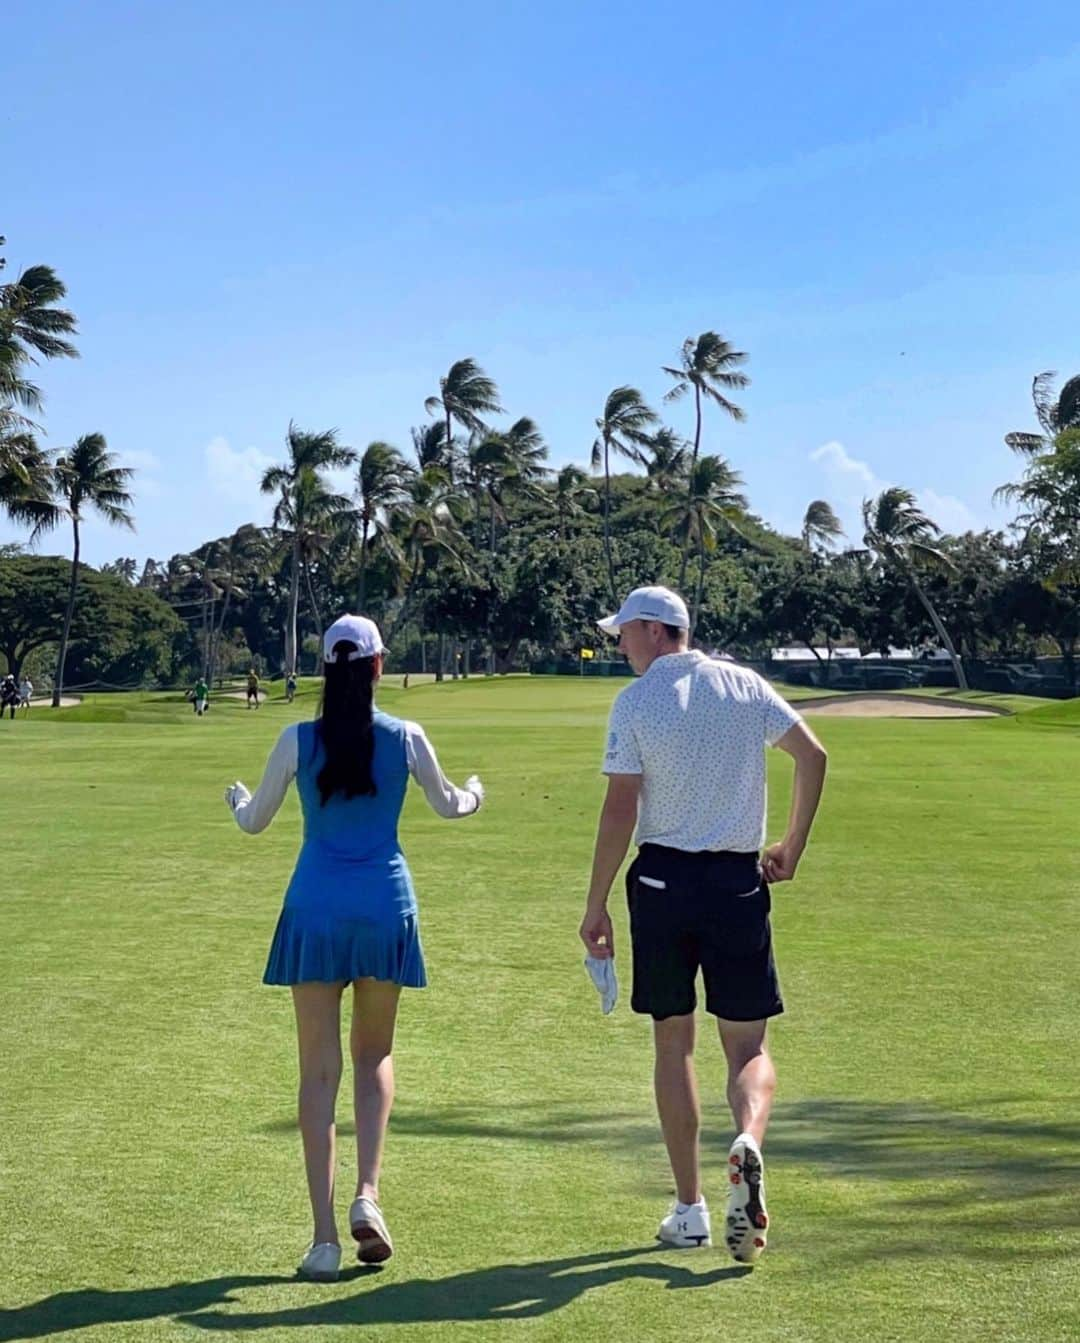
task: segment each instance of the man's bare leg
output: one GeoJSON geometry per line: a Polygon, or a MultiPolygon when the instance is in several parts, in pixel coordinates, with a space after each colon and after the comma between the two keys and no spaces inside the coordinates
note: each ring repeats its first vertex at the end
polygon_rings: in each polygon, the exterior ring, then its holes
{"type": "Polygon", "coordinates": [[[698,1138],[700,1125],[700,1112],[693,1056],[695,1037],[695,1019],[693,1013],[654,1021],[655,1060],[654,1083],[658,1111],[680,1204],[695,1204],[701,1199],[698,1138]]]}

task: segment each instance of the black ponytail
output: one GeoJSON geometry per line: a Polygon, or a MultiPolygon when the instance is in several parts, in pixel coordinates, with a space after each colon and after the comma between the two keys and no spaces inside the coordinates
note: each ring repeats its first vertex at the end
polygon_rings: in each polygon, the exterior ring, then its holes
{"type": "Polygon", "coordinates": [[[376,789],[372,769],[374,742],[372,723],[375,657],[347,659],[358,650],[354,642],[338,641],[333,648],[334,660],[324,664],[324,680],[319,719],[316,724],[317,735],[325,752],[325,762],[316,779],[324,807],[333,794],[343,793],[346,799],[358,796],[376,796],[376,789]]]}

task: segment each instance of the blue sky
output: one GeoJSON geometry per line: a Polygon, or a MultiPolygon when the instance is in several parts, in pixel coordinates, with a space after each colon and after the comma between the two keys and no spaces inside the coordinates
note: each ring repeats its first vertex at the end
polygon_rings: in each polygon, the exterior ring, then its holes
{"type": "MultiPolygon", "coordinates": [[[[289,419],[314,430],[334,426],[356,447],[380,437],[404,447],[445,367],[470,354],[498,381],[507,410],[539,421],[556,464],[585,461],[606,392],[629,381],[658,404],[683,337],[716,328],[750,355],[745,425],[708,419],[703,450],[725,453],[743,474],[753,507],[773,525],[793,531],[809,499],[827,497],[854,533],[859,498],[889,482],[907,484],[946,528],[1005,524],[990,495],[1015,470],[1002,433],[1031,424],[1029,379],[1041,369],[1080,372],[1080,180],[1075,170],[1080,78],[1073,5],[780,0],[762,7],[643,3],[271,3],[8,2],[3,15],[0,224],[10,268],[43,261],[60,271],[80,321],[81,361],[42,369],[49,445],[98,429],[137,471],[137,535],[88,526],[85,552],[93,564],[125,554],[163,558],[269,514],[256,479],[279,456],[289,419]]],[[[675,406],[669,421],[688,431],[690,407],[675,406]]],[[[0,541],[21,535],[0,522],[0,541]]]]}

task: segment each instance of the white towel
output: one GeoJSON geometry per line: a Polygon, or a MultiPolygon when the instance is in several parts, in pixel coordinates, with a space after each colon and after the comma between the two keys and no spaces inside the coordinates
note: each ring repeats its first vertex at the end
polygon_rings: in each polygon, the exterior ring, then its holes
{"type": "Polygon", "coordinates": [[[583,962],[594,985],[600,994],[602,1011],[604,1015],[610,1014],[617,1002],[618,986],[613,957],[599,958],[587,956],[583,962]]]}

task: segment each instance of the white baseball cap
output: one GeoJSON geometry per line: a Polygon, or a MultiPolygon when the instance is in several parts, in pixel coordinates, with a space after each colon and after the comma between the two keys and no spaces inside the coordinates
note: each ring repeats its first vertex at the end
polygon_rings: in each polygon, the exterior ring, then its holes
{"type": "Polygon", "coordinates": [[[617,636],[621,627],[633,620],[650,620],[688,630],[690,625],[688,610],[682,598],[672,590],[662,586],[646,586],[635,589],[627,596],[618,612],[597,622],[599,628],[607,634],[617,636]]]}
{"type": "Polygon", "coordinates": [[[356,645],[357,651],[348,655],[348,661],[368,658],[385,651],[380,632],[376,624],[368,618],[360,615],[346,614],[334,621],[323,636],[323,654],[325,662],[334,662],[334,646],[339,642],[346,641],[356,645]]]}

